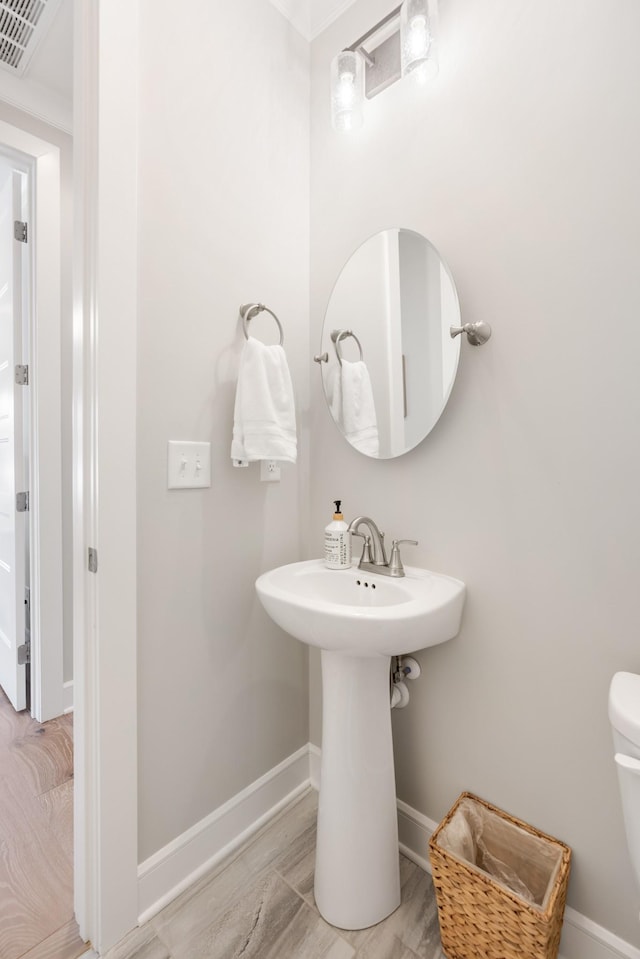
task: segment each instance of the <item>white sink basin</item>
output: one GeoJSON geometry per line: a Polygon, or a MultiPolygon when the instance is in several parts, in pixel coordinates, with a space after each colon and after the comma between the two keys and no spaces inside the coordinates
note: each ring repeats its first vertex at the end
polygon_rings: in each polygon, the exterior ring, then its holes
{"type": "Polygon", "coordinates": [[[259,577],[255,585],[261,602],[272,619],[291,635],[305,643],[328,650],[339,650],[355,656],[398,655],[412,652],[452,639],[459,630],[465,594],[465,584],[450,577],[413,567],[405,567],[405,577],[397,579],[358,570],[354,564],[350,570],[329,570],[321,560],[311,560],[277,568],[259,577]]]}
{"type": "Polygon", "coordinates": [[[255,585],[264,609],[279,626],[304,643],[321,648],[323,695],[322,751],[314,894],[320,914],[330,923],[344,929],[362,929],[380,922],[400,905],[399,859],[393,749],[390,713],[390,657],[416,651],[452,639],[459,630],[466,586],[456,579],[407,566],[405,577],[396,579],[358,569],[328,570],[320,559],[280,567],[260,576],[255,585]]]}

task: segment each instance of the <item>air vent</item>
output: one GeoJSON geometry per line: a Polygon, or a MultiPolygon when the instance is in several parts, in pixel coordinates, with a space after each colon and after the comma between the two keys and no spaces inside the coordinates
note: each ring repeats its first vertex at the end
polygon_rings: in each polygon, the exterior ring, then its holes
{"type": "Polygon", "coordinates": [[[59,7],[61,0],[0,0],[0,64],[18,77],[22,75],[39,41],[49,27],[53,18],[59,7]]]}

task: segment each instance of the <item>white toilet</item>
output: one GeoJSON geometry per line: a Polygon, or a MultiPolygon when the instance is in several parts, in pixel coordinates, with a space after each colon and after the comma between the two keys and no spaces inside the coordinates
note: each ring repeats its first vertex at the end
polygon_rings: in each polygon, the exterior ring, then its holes
{"type": "Polygon", "coordinates": [[[630,857],[638,883],[640,888],[640,675],[626,672],[617,672],[611,682],[609,696],[609,718],[612,726],[615,752],[615,757],[621,794],[624,819],[630,857]]]}

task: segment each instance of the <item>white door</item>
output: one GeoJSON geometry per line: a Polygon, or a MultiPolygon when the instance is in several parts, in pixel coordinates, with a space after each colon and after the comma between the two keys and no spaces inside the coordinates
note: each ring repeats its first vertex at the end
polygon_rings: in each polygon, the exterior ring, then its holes
{"type": "Polygon", "coordinates": [[[14,237],[14,221],[24,221],[23,200],[24,174],[16,170],[9,160],[0,155],[0,684],[16,710],[26,709],[26,666],[19,664],[18,648],[25,643],[25,515],[17,511],[16,494],[24,490],[23,429],[23,387],[16,384],[15,365],[20,362],[22,338],[23,304],[25,291],[24,278],[27,265],[25,245],[14,237]]]}

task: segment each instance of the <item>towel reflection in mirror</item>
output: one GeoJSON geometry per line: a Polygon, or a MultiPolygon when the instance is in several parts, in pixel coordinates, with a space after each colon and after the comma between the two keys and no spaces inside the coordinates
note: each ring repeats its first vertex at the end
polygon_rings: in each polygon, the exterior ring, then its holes
{"type": "Polygon", "coordinates": [[[379,456],[379,440],[374,397],[369,372],[363,359],[352,363],[343,357],[341,363],[331,364],[328,375],[328,389],[327,398],[332,416],[350,444],[366,455],[379,456]]]}

